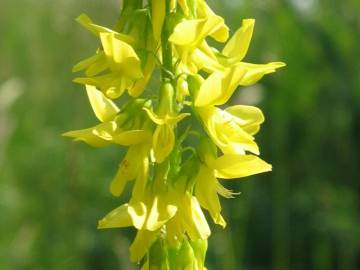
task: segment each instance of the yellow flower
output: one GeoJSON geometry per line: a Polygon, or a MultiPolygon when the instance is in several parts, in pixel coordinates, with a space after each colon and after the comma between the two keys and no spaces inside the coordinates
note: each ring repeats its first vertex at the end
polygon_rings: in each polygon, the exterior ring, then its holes
{"type": "Polygon", "coordinates": [[[156,1],[152,1],[152,17],[151,15],[153,31],[154,38],[156,43],[159,43],[161,36],[162,29],[164,22],[165,18],[166,0],[154,0],[156,1]]]}
{"type": "Polygon", "coordinates": [[[258,81],[265,75],[274,72],[278,68],[285,66],[285,64],[281,62],[274,62],[266,64],[254,64],[241,62],[246,54],[251,39],[254,20],[244,20],[243,26],[240,28],[228,42],[223,50],[223,55],[217,58],[219,61],[214,64],[214,61],[210,62],[208,61],[205,70],[209,70],[212,72],[205,80],[196,94],[195,101],[195,106],[221,105],[226,103],[236,90],[238,86],[246,86],[254,84],[258,81]]]}
{"type": "Polygon", "coordinates": [[[101,220],[100,219],[98,227],[102,229],[107,228],[117,228],[133,226],[139,230],[144,230],[155,231],[159,229],[170,219],[177,213],[177,206],[171,203],[171,199],[167,195],[167,193],[153,193],[146,189],[144,196],[141,200],[132,200],[128,203],[122,205],[112,211],[101,220]]]}
{"type": "Polygon", "coordinates": [[[166,223],[166,235],[168,243],[172,246],[176,246],[178,242],[182,240],[185,234],[193,241],[200,239],[206,240],[210,236],[211,232],[208,224],[199,203],[197,197],[193,195],[191,182],[194,174],[197,169],[197,163],[192,162],[192,160],[188,160],[184,165],[176,178],[174,186],[170,189],[171,195],[178,207],[178,210],[175,216],[166,223]]]}
{"type": "Polygon", "coordinates": [[[183,113],[175,116],[171,116],[167,114],[162,117],[156,114],[152,111],[147,108],[144,108],[148,115],[151,120],[157,125],[155,131],[153,135],[153,150],[155,161],[161,164],[171,152],[175,144],[175,140],[174,127],[177,123],[189,115],[188,113],[183,113]]]}
{"type": "MultiPolygon", "coordinates": [[[[117,228],[133,226],[139,230],[135,240],[130,249],[132,261],[140,261],[145,254],[149,247],[161,230],[165,229],[165,237],[169,244],[175,246],[174,242],[177,243],[187,235],[194,241],[201,239],[207,239],[210,234],[210,229],[196,197],[186,190],[187,176],[182,174],[176,182],[176,186],[167,188],[159,182],[156,186],[147,185],[148,171],[148,165],[141,167],[136,181],[132,198],[129,203],[124,204],[112,211],[99,221],[98,228],[102,229],[109,228],[117,228]]],[[[163,175],[157,180],[163,180],[163,175]]]]}
{"type": "Polygon", "coordinates": [[[125,90],[131,87],[137,79],[143,78],[143,74],[141,68],[141,61],[132,47],[127,43],[117,38],[117,36],[113,33],[107,33],[101,32],[100,37],[103,51],[99,51],[96,55],[81,62],[74,67],[74,71],[79,71],[86,68],[87,77],[74,79],[74,82],[95,86],[103,92],[108,97],[113,99],[121,96],[125,90]],[[101,72],[105,71],[109,69],[109,73],[98,75],[101,72]]]}
{"type": "MultiPolygon", "coordinates": [[[[198,18],[208,18],[213,16],[217,16],[213,11],[207,4],[205,0],[198,0],[197,7],[197,14],[198,18]]],[[[226,42],[229,36],[229,29],[224,22],[220,27],[219,27],[213,32],[212,32],[210,36],[214,38],[216,40],[220,42],[226,42]]]]}
{"type": "Polygon", "coordinates": [[[221,214],[221,205],[218,196],[218,194],[226,198],[231,198],[236,194],[221,185],[217,177],[225,179],[234,179],[248,176],[269,171],[271,170],[271,165],[262,160],[256,156],[252,155],[247,155],[225,154],[217,158],[216,150],[211,142],[207,139],[202,139],[200,143],[199,153],[202,159],[198,174],[195,179],[195,195],[202,207],[208,210],[215,224],[225,227],[226,223],[221,214]]]}
{"type": "Polygon", "coordinates": [[[210,25],[216,30],[215,24],[219,28],[222,24],[218,22],[211,16],[207,19],[188,20],[178,24],[169,40],[177,45],[177,49],[187,72],[194,73],[201,69],[210,74],[199,91],[195,106],[221,105],[227,102],[238,86],[246,86],[254,84],[261,79],[264,75],[274,72],[279,68],[286,65],[281,62],[273,62],[265,64],[255,64],[242,62],[248,50],[252,36],[255,20],[251,19],[247,19],[243,20],[243,25],[236,32],[226,44],[221,53],[208,46],[204,39],[211,31],[205,26],[210,25]],[[181,38],[184,34],[186,38],[181,38]]]}
{"type": "MultiPolygon", "coordinates": [[[[185,15],[188,19],[207,19],[213,17],[218,17],[220,20],[225,21],[221,17],[216,15],[207,4],[204,0],[190,1],[182,0],[178,0],[178,2],[183,11],[185,15]]],[[[211,31],[210,36],[214,38],[216,40],[220,42],[224,42],[228,39],[229,33],[229,28],[224,24],[226,23],[222,23],[222,24],[211,31]]]]}
{"type": "Polygon", "coordinates": [[[211,232],[198,200],[195,196],[191,195],[189,191],[182,192],[176,191],[173,195],[176,201],[176,205],[178,206],[178,210],[176,214],[172,219],[167,222],[166,227],[167,231],[167,235],[169,242],[173,241],[177,239],[181,239],[185,232],[192,240],[202,239],[206,239],[210,236],[211,232]]]}
{"type": "Polygon", "coordinates": [[[115,196],[120,196],[122,193],[128,181],[136,179],[141,169],[142,163],[144,159],[149,153],[149,147],[146,143],[142,144],[134,145],[130,146],[124,158],[120,163],[118,170],[111,184],[110,189],[111,193],[115,196]]]}
{"type": "Polygon", "coordinates": [[[138,144],[143,142],[150,138],[151,135],[149,131],[137,128],[129,130],[122,127],[123,123],[129,118],[126,113],[119,113],[119,109],[111,100],[107,98],[93,86],[86,86],[86,88],[91,105],[96,116],[102,123],[94,127],[88,128],[86,129],[70,131],[63,134],[63,136],[74,138],[77,141],[83,141],[88,144],[95,147],[101,147],[106,146],[112,143],[128,146],[138,144]]]}
{"type": "Polygon", "coordinates": [[[257,107],[238,105],[230,107],[225,110],[222,110],[216,107],[207,107],[195,108],[202,120],[207,133],[213,141],[221,150],[224,154],[245,154],[246,150],[258,155],[259,151],[257,144],[255,143],[253,135],[258,131],[260,125],[264,120],[263,114],[257,107]]]}
{"type": "Polygon", "coordinates": [[[86,90],[90,103],[91,106],[97,118],[102,122],[104,122],[112,120],[120,111],[120,110],[116,105],[114,102],[107,98],[98,90],[93,86],[87,85],[86,86],[86,90]]]}
{"type": "Polygon", "coordinates": [[[249,48],[253,32],[255,20],[247,18],[229,40],[229,30],[222,17],[215,14],[204,0],[160,0],[146,1],[123,0],[121,13],[113,30],[96,24],[87,16],[83,14],[76,20],[100,40],[101,45],[94,55],[80,62],[73,67],[73,72],[84,71],[85,75],[73,81],[85,85],[90,104],[99,122],[95,127],[67,132],[64,135],[97,147],[115,144],[129,147],[109,188],[114,197],[122,194],[128,182],[132,182],[131,198],[125,203],[111,211],[98,222],[98,229],[132,227],[138,231],[130,249],[131,262],[142,262],[141,269],[206,270],[204,264],[208,238],[211,232],[203,210],[207,210],[213,221],[225,228],[226,223],[221,213],[220,196],[231,198],[236,194],[221,185],[221,179],[236,179],[271,170],[272,166],[256,156],[260,153],[254,137],[265,118],[257,107],[239,105],[221,109],[217,107],[227,103],[238,87],[254,84],[264,76],[285,65],[281,62],[258,64],[243,62],[249,48]],[[161,86],[157,94],[148,89],[140,99],[158,65],[161,78],[161,86]],[[193,129],[186,123],[178,126],[179,122],[190,115],[202,125],[202,129],[193,129]],[[225,44],[221,52],[208,44],[208,37],[225,44]],[[200,134],[199,146],[195,147],[187,137],[191,134],[200,134]],[[121,109],[113,102],[127,91],[130,97],[126,100],[126,96],[117,102],[123,103],[121,109]],[[189,109],[193,113],[184,113],[184,108],[189,109]],[[184,134],[177,134],[186,128],[184,134]]]}
{"type": "Polygon", "coordinates": [[[181,64],[180,68],[185,72],[191,73],[195,73],[206,65],[204,62],[209,62],[215,65],[217,60],[215,55],[205,40],[206,36],[211,36],[221,42],[227,39],[227,31],[226,34],[219,35],[219,28],[223,32],[224,26],[228,30],[224,23],[224,21],[220,16],[212,15],[208,17],[200,19],[193,19],[185,20],[176,25],[169,39],[175,46],[178,56],[181,60],[181,64]]]}
{"type": "Polygon", "coordinates": [[[226,68],[235,64],[238,68],[242,68],[246,70],[246,72],[242,80],[239,84],[240,85],[244,86],[253,84],[260,80],[264,75],[274,72],[279,68],[284,67],[286,63],[280,62],[272,62],[265,64],[254,64],[242,62],[247,53],[251,40],[255,23],[255,19],[244,19],[241,26],[230,39],[225,46],[222,51],[222,55],[219,56],[219,60],[226,68]]]}
{"type": "Polygon", "coordinates": [[[225,227],[226,223],[224,219],[220,213],[221,211],[221,207],[218,195],[219,194],[226,198],[232,198],[233,193],[222,186],[214,175],[214,171],[206,166],[200,165],[199,173],[196,178],[195,191],[195,195],[199,202],[202,207],[208,210],[215,224],[225,227]]]}

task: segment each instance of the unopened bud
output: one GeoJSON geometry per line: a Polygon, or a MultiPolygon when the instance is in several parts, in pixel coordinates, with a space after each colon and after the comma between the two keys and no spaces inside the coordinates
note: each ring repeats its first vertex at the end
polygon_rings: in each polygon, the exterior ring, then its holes
{"type": "Polygon", "coordinates": [[[159,116],[163,116],[167,114],[172,116],[175,112],[175,92],[173,87],[170,82],[166,82],[164,83],[163,83],[160,89],[160,98],[158,110],[158,114],[159,116]]]}
{"type": "Polygon", "coordinates": [[[158,239],[151,247],[149,253],[149,259],[148,263],[149,265],[149,269],[158,270],[170,270],[168,260],[168,252],[166,244],[164,240],[162,239],[158,239]]]}

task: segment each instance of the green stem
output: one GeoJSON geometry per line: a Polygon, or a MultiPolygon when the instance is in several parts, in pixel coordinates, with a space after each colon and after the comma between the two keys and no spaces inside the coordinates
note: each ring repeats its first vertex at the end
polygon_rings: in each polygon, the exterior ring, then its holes
{"type": "Polygon", "coordinates": [[[165,19],[161,36],[162,55],[163,65],[162,76],[162,80],[165,81],[169,80],[172,81],[173,67],[173,62],[172,47],[170,42],[169,41],[170,34],[171,34],[168,21],[171,13],[170,0],[166,0],[166,6],[165,19]]]}

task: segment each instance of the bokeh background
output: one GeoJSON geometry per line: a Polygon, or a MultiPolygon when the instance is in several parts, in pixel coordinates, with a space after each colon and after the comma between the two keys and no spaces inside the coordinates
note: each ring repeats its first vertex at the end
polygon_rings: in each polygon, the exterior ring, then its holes
{"type": "MultiPolygon", "coordinates": [[[[215,11],[225,17],[229,26],[235,31],[243,18],[254,17],[257,21],[253,42],[246,60],[251,62],[284,61],[289,65],[275,74],[268,76],[255,86],[239,90],[231,102],[257,105],[263,109],[267,119],[257,139],[262,150],[262,156],[275,167],[272,173],[231,182],[230,186],[242,194],[234,200],[223,200],[224,214],[230,226],[224,231],[214,226],[207,260],[208,269],[251,270],[360,269],[360,2],[356,0],[214,0],[209,2],[215,11]]],[[[82,87],[72,83],[71,66],[92,53],[97,47],[97,41],[73,20],[83,11],[100,24],[112,26],[120,9],[118,0],[1,0],[0,5],[0,270],[27,269],[139,269],[128,261],[128,247],[134,234],[131,229],[97,231],[97,220],[125,200],[111,197],[107,188],[123,153],[117,148],[93,149],[83,144],[73,143],[59,136],[63,131],[91,126],[95,120],[82,87]]]]}

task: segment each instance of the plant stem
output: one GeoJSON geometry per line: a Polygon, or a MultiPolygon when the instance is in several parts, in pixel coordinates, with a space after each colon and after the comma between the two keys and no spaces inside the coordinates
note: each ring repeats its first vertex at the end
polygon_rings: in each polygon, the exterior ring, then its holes
{"type": "Polygon", "coordinates": [[[170,2],[170,0],[165,0],[166,2],[166,6],[165,19],[161,36],[162,56],[163,67],[162,74],[162,80],[164,81],[168,80],[172,81],[173,67],[173,62],[172,47],[169,41],[168,42],[171,33],[170,32],[168,20],[169,20],[171,11],[170,2]]]}

